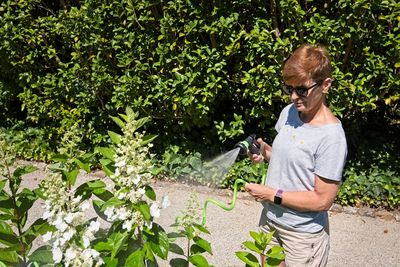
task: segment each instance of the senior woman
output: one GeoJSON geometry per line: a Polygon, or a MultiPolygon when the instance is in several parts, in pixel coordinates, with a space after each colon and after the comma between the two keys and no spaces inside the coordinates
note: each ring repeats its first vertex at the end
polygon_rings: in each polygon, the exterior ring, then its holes
{"type": "Polygon", "coordinates": [[[334,201],[338,191],[342,177],[342,173],[347,153],[347,148],[345,136],[341,123],[334,115],[327,105],[326,100],[326,95],[331,86],[331,65],[327,52],[323,47],[306,44],[295,50],[283,65],[283,89],[290,97],[292,103],[283,109],[275,126],[278,133],[271,147],[261,139],[256,140],[261,144],[261,155],[251,155],[252,161],[257,162],[268,159],[269,165],[265,185],[255,184],[247,184],[246,189],[255,199],[263,204],[263,209],[260,220],[260,228],[266,232],[275,231],[271,245],[281,245],[285,250],[286,257],[283,266],[326,266],[328,259],[329,248],[330,244],[329,233],[328,211],[334,201]]]}

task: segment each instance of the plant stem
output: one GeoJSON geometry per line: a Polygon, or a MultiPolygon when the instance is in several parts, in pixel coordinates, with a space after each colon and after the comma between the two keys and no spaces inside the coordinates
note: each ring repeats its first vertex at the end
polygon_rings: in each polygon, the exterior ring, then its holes
{"type": "Polygon", "coordinates": [[[188,237],[187,250],[187,267],[189,267],[189,263],[190,251],[190,240],[188,237]]]}
{"type": "Polygon", "coordinates": [[[7,178],[9,182],[9,186],[11,193],[11,198],[14,210],[14,214],[18,232],[18,239],[20,243],[22,250],[23,263],[26,264],[26,246],[23,240],[22,233],[23,235],[21,224],[21,218],[16,201],[16,190],[14,187],[14,183],[9,165],[7,162],[5,154],[4,157],[4,161],[7,172],[7,178]]]}
{"type": "Polygon", "coordinates": [[[277,13],[277,5],[275,0],[270,0],[270,4],[272,13],[272,17],[275,34],[275,35],[278,39],[280,37],[280,33],[278,20],[277,13]]]}

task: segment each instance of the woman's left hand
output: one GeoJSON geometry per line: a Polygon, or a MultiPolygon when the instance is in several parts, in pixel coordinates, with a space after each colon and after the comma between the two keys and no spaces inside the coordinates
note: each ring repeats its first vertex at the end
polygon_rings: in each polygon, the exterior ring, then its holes
{"type": "Polygon", "coordinates": [[[274,194],[274,190],[271,188],[263,185],[251,183],[249,183],[245,185],[245,189],[250,195],[254,197],[256,201],[260,202],[265,201],[272,201],[273,199],[274,194]]]}

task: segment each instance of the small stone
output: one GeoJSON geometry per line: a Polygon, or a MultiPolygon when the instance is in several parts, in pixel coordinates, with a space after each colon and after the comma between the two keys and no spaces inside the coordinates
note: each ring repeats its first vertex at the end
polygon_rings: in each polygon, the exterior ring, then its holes
{"type": "Polygon", "coordinates": [[[355,207],[347,206],[343,208],[343,212],[347,213],[348,214],[357,214],[357,208],[355,207]]]}
{"type": "Polygon", "coordinates": [[[394,217],[397,222],[400,222],[400,211],[394,211],[393,214],[394,217]]]}
{"type": "Polygon", "coordinates": [[[389,212],[385,210],[381,210],[376,212],[376,216],[386,221],[394,220],[395,218],[392,213],[389,212]]]}
{"type": "Polygon", "coordinates": [[[375,211],[373,209],[366,207],[362,207],[358,209],[357,213],[362,216],[375,217],[375,211]]]}
{"type": "Polygon", "coordinates": [[[335,213],[343,212],[343,208],[344,210],[343,206],[342,206],[338,204],[334,203],[330,209],[331,212],[337,212],[335,213]]]}
{"type": "Polygon", "coordinates": [[[97,169],[91,172],[93,173],[90,173],[94,176],[101,178],[105,178],[106,176],[104,172],[105,171],[99,170],[101,169],[97,169]]]}

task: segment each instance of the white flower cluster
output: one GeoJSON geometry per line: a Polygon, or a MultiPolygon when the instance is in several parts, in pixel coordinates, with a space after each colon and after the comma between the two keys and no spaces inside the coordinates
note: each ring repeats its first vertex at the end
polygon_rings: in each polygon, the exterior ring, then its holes
{"type": "Polygon", "coordinates": [[[119,220],[123,221],[123,223],[122,228],[128,231],[131,231],[134,224],[136,224],[139,229],[142,229],[146,222],[145,221],[141,213],[137,211],[133,211],[123,206],[120,207],[110,206],[108,207],[107,207],[104,213],[107,217],[107,221],[113,222],[119,220]]]}
{"type": "Polygon", "coordinates": [[[82,141],[82,130],[80,126],[80,123],[76,122],[74,124],[67,129],[62,137],[61,142],[60,141],[61,146],[57,148],[58,153],[72,157],[83,154],[85,152],[81,150],[79,150],[79,146],[82,141]]]}
{"type": "MultiPolygon", "coordinates": [[[[142,145],[144,134],[136,132],[138,126],[138,122],[135,118],[134,114],[128,114],[127,119],[120,142],[117,146],[115,160],[115,172],[110,178],[114,181],[115,185],[111,190],[114,196],[120,200],[125,201],[125,204],[118,206],[108,206],[104,211],[108,221],[113,222],[118,220],[123,221],[122,228],[131,231],[133,226],[136,227],[142,231],[144,226],[151,228],[153,221],[146,221],[140,211],[131,208],[133,205],[145,200],[146,187],[150,182],[152,177],[150,172],[151,162],[149,155],[149,149],[152,144],[142,145]]],[[[160,209],[170,205],[167,197],[161,203],[153,202],[150,208],[151,215],[155,218],[160,217],[160,209]]]]}
{"type": "Polygon", "coordinates": [[[95,238],[94,235],[100,228],[100,223],[96,221],[91,221],[89,225],[86,225],[85,211],[89,208],[89,202],[81,202],[81,196],[74,197],[73,191],[68,189],[66,182],[62,180],[61,174],[52,172],[47,172],[45,178],[41,184],[46,199],[44,207],[45,211],[42,218],[46,220],[57,229],[53,232],[47,232],[43,237],[44,242],[50,242],[52,249],[53,259],[55,263],[63,262],[63,266],[85,266],[89,267],[96,266],[100,266],[104,263],[99,254],[96,250],[90,248],[90,242],[95,238]]]}
{"type": "Polygon", "coordinates": [[[194,190],[189,198],[185,208],[182,212],[181,210],[181,216],[177,217],[176,219],[176,223],[182,227],[184,228],[199,223],[201,219],[201,209],[197,196],[197,194],[194,190]]]}
{"type": "Polygon", "coordinates": [[[134,120],[127,123],[124,129],[120,144],[117,146],[115,160],[116,169],[114,175],[111,177],[118,188],[118,191],[114,194],[121,199],[125,199],[134,204],[142,200],[145,194],[145,186],[149,184],[151,180],[151,175],[149,171],[152,163],[148,157],[150,144],[146,146],[142,146],[143,134],[135,132],[135,122],[134,120]]]}
{"type": "Polygon", "coordinates": [[[9,166],[13,165],[13,163],[15,159],[15,149],[12,145],[12,144],[1,131],[0,133],[0,175],[4,177],[8,177],[9,175],[9,169],[8,171],[9,166]]]}

